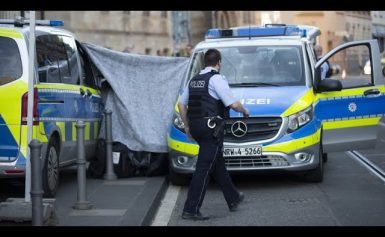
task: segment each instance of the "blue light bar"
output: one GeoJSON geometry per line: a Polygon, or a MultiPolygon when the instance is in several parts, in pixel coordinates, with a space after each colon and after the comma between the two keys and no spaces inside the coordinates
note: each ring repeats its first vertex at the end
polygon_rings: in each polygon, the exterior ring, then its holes
{"type": "Polygon", "coordinates": [[[306,37],[306,29],[302,29],[296,26],[289,26],[283,25],[273,26],[269,25],[264,27],[243,27],[232,29],[220,29],[216,28],[208,30],[205,37],[207,39],[229,38],[244,37],[256,37],[279,36],[295,36],[306,37]]]}
{"type": "Polygon", "coordinates": [[[205,37],[206,39],[211,38],[211,39],[216,38],[220,38],[221,34],[220,36],[220,32],[221,30],[217,28],[213,28],[215,29],[209,29],[206,34],[205,37]]]}
{"type": "Polygon", "coordinates": [[[280,36],[285,35],[285,27],[266,27],[268,28],[262,27],[255,27],[251,28],[239,28],[237,31],[239,37],[247,37],[251,36],[255,37],[262,36],[280,36]]]}
{"type": "Polygon", "coordinates": [[[63,26],[64,24],[65,23],[61,20],[50,20],[50,26],[63,26]]]}

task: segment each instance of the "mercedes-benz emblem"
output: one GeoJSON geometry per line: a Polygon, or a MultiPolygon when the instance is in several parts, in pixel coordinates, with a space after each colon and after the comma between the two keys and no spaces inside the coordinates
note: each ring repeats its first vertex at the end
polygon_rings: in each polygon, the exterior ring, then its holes
{"type": "Polygon", "coordinates": [[[244,122],[240,121],[237,121],[232,124],[231,129],[232,134],[236,137],[244,137],[242,136],[246,135],[247,131],[247,126],[244,122]]]}

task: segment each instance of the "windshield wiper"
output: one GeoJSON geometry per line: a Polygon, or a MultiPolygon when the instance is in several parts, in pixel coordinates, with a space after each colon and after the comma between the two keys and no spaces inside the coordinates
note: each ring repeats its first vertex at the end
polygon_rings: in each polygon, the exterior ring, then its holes
{"type": "Polygon", "coordinates": [[[280,86],[280,85],[268,83],[256,82],[245,82],[243,83],[239,83],[229,84],[229,86],[234,87],[243,87],[243,86],[247,87],[262,86],[280,86]]]}

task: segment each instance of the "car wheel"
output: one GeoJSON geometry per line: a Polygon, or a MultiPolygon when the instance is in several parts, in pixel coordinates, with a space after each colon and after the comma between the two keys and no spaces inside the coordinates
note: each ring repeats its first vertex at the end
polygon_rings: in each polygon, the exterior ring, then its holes
{"type": "Polygon", "coordinates": [[[323,162],[326,163],[328,159],[328,154],[327,153],[323,153],[322,156],[323,162]]]}
{"type": "Polygon", "coordinates": [[[55,197],[57,189],[58,189],[59,177],[59,156],[58,147],[57,143],[55,139],[50,139],[49,143],[48,144],[46,155],[44,163],[43,174],[43,185],[44,197],[46,197],[50,198],[55,197]]]}
{"type": "Polygon", "coordinates": [[[311,182],[318,183],[323,181],[323,175],[324,171],[323,164],[323,151],[321,143],[320,145],[318,157],[314,158],[317,159],[318,159],[318,164],[316,168],[305,173],[304,180],[307,182],[311,182]]]}

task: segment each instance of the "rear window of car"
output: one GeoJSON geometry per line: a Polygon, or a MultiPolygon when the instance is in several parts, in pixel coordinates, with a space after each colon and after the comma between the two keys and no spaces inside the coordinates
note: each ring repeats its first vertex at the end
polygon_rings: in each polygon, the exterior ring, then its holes
{"type": "Polygon", "coordinates": [[[0,37],[0,85],[3,85],[13,81],[21,77],[22,75],[22,66],[20,54],[16,41],[11,38],[5,37],[0,37]]]}

